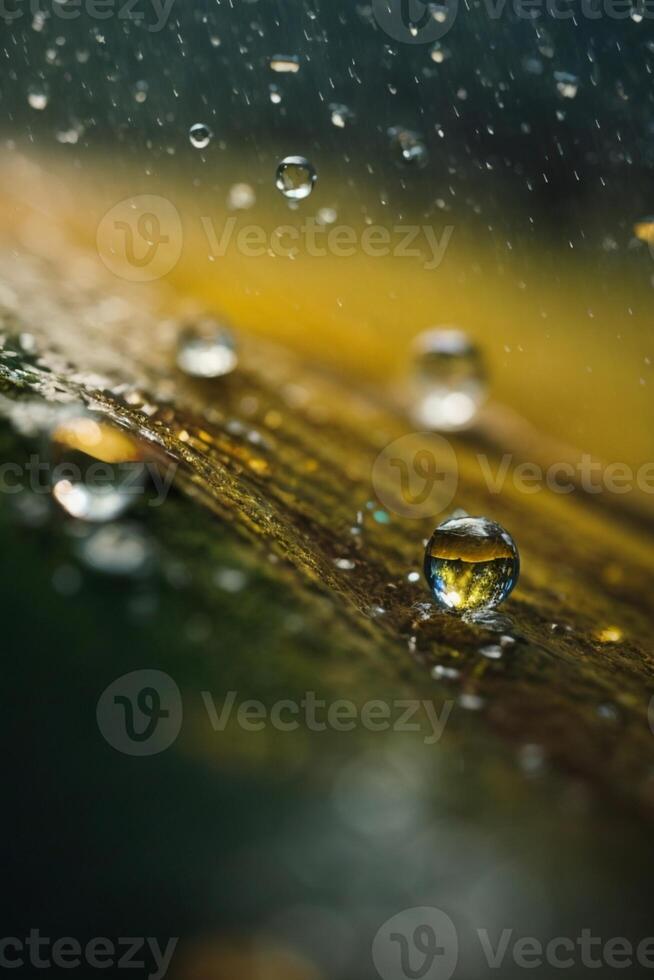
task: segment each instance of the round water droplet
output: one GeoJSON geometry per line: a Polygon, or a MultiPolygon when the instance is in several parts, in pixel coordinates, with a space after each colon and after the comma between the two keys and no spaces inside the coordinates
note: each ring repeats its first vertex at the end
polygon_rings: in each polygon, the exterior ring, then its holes
{"type": "Polygon", "coordinates": [[[410,410],[415,423],[430,429],[450,431],[465,428],[473,421],[486,396],[487,388],[481,355],[478,349],[462,331],[449,328],[436,328],[419,335],[413,345],[414,358],[410,389],[410,410]]]}
{"type": "Polygon", "coordinates": [[[287,156],[278,166],[276,176],[276,187],[287,199],[297,201],[308,197],[312,192],[317,176],[315,169],[311,163],[303,156],[287,156]]]}
{"type": "Polygon", "coordinates": [[[488,610],[497,606],[506,599],[516,584],[519,573],[519,555],[513,539],[500,525],[483,517],[465,517],[446,520],[436,528],[426,548],[424,569],[428,584],[436,602],[442,609],[461,613],[472,610],[488,610]]]}
{"type": "Polygon", "coordinates": [[[243,183],[238,183],[231,186],[228,196],[227,203],[230,210],[246,210],[252,208],[256,202],[256,194],[253,188],[249,184],[243,183]]]}
{"type": "Polygon", "coordinates": [[[392,152],[397,163],[401,166],[408,166],[422,168],[428,163],[428,151],[422,137],[418,134],[402,127],[393,127],[387,131],[390,138],[392,152]]]}
{"type": "Polygon", "coordinates": [[[190,127],[189,134],[189,139],[191,143],[195,148],[202,149],[206,148],[209,144],[213,136],[211,129],[206,124],[200,123],[196,123],[190,127]]]}
{"type": "Polygon", "coordinates": [[[355,117],[353,111],[347,106],[343,104],[336,104],[334,103],[329,106],[332,124],[338,128],[344,128],[352,123],[355,117]]]}
{"type": "Polygon", "coordinates": [[[36,110],[43,110],[47,107],[49,99],[48,93],[45,87],[46,86],[37,85],[30,87],[27,98],[29,106],[36,110]]]}
{"type": "Polygon", "coordinates": [[[574,75],[570,73],[556,71],[554,75],[557,91],[562,97],[571,99],[576,97],[579,86],[579,79],[574,75]]]}
{"type": "Polygon", "coordinates": [[[237,365],[238,359],[234,337],[230,330],[215,320],[208,319],[197,322],[193,327],[184,330],[180,338],[177,353],[177,363],[179,368],[190,376],[207,379],[220,377],[231,373],[237,365]]]}
{"type": "Polygon", "coordinates": [[[146,469],[138,445],[124,432],[100,417],[82,409],[63,413],[50,432],[50,478],[53,497],[70,516],[92,522],[110,521],[123,514],[144,491],[146,483],[146,469]]]}
{"type": "Polygon", "coordinates": [[[113,523],[94,531],[79,543],[78,552],[81,559],[88,567],[106,574],[128,576],[141,574],[150,566],[153,558],[153,549],[150,541],[138,526],[125,523],[113,523]]]}

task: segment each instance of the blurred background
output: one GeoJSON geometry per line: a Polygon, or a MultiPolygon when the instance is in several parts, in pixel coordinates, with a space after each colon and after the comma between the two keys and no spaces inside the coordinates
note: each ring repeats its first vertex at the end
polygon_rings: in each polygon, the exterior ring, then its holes
{"type": "MultiPolygon", "coordinates": [[[[132,298],[172,316],[220,313],[250,337],[272,340],[373,399],[391,400],[409,364],[411,339],[432,325],[457,324],[484,352],[494,401],[530,427],[533,453],[544,439],[636,468],[650,460],[653,417],[651,299],[654,277],[651,171],[654,162],[653,39],[648,8],[566,8],[571,17],[482,2],[416,9],[440,27],[436,40],[408,39],[394,7],[332,0],[239,0],[91,5],[70,0],[4,0],[0,49],[0,229],[3,249],[20,258],[86,248],[91,263],[126,285],[103,246],[104,215],[137,195],[155,195],[173,206],[178,256],[155,283],[128,282],[132,298]],[[420,256],[311,256],[301,243],[295,255],[247,255],[235,242],[241,228],[299,227],[309,218],[324,227],[428,226],[445,246],[434,269],[423,236],[420,256]],[[307,157],[318,176],[311,196],[292,207],[274,185],[278,163],[289,154],[307,157]],[[233,218],[231,244],[218,256],[208,230],[219,238],[233,218]],[[206,146],[195,146],[188,133],[199,123],[212,131],[206,146]]],[[[231,689],[269,704],[314,690],[322,697],[362,700],[416,695],[413,676],[358,655],[365,643],[314,584],[300,584],[210,516],[175,494],[163,510],[137,512],[159,544],[156,576],[125,582],[80,573],[69,552],[85,533],[3,500],[0,515],[5,664],[5,936],[134,936],[181,937],[167,975],[181,980],[363,978],[379,976],[371,957],[372,939],[385,921],[408,907],[437,905],[455,921],[459,939],[458,978],[492,976],[475,935],[483,927],[496,945],[503,928],[542,939],[578,936],[581,929],[637,942],[651,932],[648,827],[624,802],[594,796],[575,772],[559,773],[529,744],[516,749],[490,736],[474,710],[457,713],[439,746],[424,745],[423,734],[211,730],[201,691],[210,691],[219,705],[231,689]],[[119,676],[141,668],[166,671],[183,692],[184,726],[173,748],[151,758],[128,757],[101,738],[94,713],[100,693],[119,676]]],[[[3,425],[3,459],[26,452],[22,437],[3,425]]],[[[507,956],[501,977],[523,976],[524,969],[507,956]]],[[[530,974],[552,976],[548,963],[530,974]]]]}

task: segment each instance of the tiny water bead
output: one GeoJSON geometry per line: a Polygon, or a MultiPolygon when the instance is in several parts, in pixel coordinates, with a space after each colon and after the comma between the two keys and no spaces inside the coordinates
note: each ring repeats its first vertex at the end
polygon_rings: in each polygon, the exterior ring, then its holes
{"type": "Polygon", "coordinates": [[[189,134],[189,139],[192,145],[198,149],[203,149],[208,146],[213,136],[211,129],[206,124],[200,123],[196,123],[190,127],[189,134]]]}
{"type": "Polygon", "coordinates": [[[518,580],[520,565],[518,551],[510,534],[498,524],[484,517],[449,518],[436,528],[426,547],[424,570],[429,587],[436,602],[442,609],[460,613],[493,609],[506,599],[518,580]]]}
{"type": "Polygon", "coordinates": [[[297,201],[307,198],[312,192],[317,179],[317,175],[314,166],[303,156],[288,156],[281,161],[276,171],[276,187],[287,199],[297,201]]]}
{"type": "Polygon", "coordinates": [[[482,358],[478,349],[462,331],[454,328],[433,328],[419,335],[414,342],[412,371],[410,388],[411,414],[416,423],[429,429],[451,431],[464,428],[473,421],[487,394],[487,384],[482,358]]]}
{"type": "Polygon", "coordinates": [[[238,361],[235,339],[231,331],[213,319],[205,319],[184,330],[180,336],[177,353],[177,365],[186,374],[193,377],[212,379],[227,375],[236,368],[238,361]]]}
{"type": "Polygon", "coordinates": [[[82,409],[73,413],[66,413],[56,422],[50,433],[50,480],[54,499],[70,516],[91,522],[111,521],[124,513],[145,490],[147,473],[138,445],[124,432],[102,419],[82,409]]]}

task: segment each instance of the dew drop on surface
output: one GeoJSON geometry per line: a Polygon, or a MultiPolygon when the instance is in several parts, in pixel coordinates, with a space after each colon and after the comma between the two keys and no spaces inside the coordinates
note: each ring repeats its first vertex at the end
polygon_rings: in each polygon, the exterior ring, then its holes
{"type": "Polygon", "coordinates": [[[519,574],[519,555],[513,539],[500,525],[483,517],[448,519],[437,527],[427,545],[424,570],[427,581],[435,601],[440,608],[452,612],[485,611],[493,609],[506,599],[516,584],[519,574]]]}
{"type": "Polygon", "coordinates": [[[70,516],[90,522],[111,521],[122,515],[144,491],[146,483],[146,470],[137,445],[126,433],[92,413],[81,410],[76,413],[64,413],[51,429],[49,449],[52,496],[70,516]]]}
{"type": "Polygon", "coordinates": [[[554,76],[558,93],[564,98],[572,99],[576,97],[579,86],[579,79],[575,75],[565,72],[555,72],[554,76]]]}
{"type": "Polygon", "coordinates": [[[89,568],[109,575],[132,576],[143,573],[151,565],[153,557],[153,548],[149,539],[138,526],[127,523],[112,523],[95,530],[79,542],[78,551],[79,557],[89,568]]]}
{"type": "Polygon", "coordinates": [[[329,107],[331,115],[331,121],[334,126],[338,128],[344,128],[354,122],[354,114],[348,106],[341,104],[332,103],[329,107]]]}
{"type": "Polygon", "coordinates": [[[177,353],[177,366],[186,374],[193,377],[209,379],[217,378],[231,373],[236,367],[238,362],[235,340],[231,331],[214,320],[202,320],[194,328],[184,330],[180,337],[177,353]]]}
{"type": "Polygon", "coordinates": [[[296,74],[300,69],[300,60],[298,56],[294,55],[276,55],[271,58],[270,65],[271,70],[277,73],[289,73],[296,74]]]}
{"type": "Polygon", "coordinates": [[[203,149],[207,147],[211,141],[213,134],[211,130],[206,124],[200,123],[196,123],[189,128],[189,139],[192,145],[198,149],[203,149]]]}
{"type": "Polygon", "coordinates": [[[481,355],[478,349],[461,330],[449,328],[435,328],[420,334],[414,342],[412,370],[409,393],[411,415],[416,423],[429,429],[448,431],[462,429],[471,424],[485,400],[487,393],[487,384],[481,355]]]}
{"type": "Polygon", "coordinates": [[[317,175],[314,166],[303,156],[287,156],[278,166],[276,176],[276,187],[287,199],[295,201],[307,198],[312,192],[317,179],[317,175]]]}
{"type": "Polygon", "coordinates": [[[33,86],[28,92],[27,100],[31,108],[41,111],[46,108],[49,100],[47,91],[42,87],[33,86]]]}
{"type": "Polygon", "coordinates": [[[388,131],[394,158],[400,166],[421,168],[425,167],[428,161],[428,152],[422,137],[417,133],[402,127],[392,127],[388,131]]]}

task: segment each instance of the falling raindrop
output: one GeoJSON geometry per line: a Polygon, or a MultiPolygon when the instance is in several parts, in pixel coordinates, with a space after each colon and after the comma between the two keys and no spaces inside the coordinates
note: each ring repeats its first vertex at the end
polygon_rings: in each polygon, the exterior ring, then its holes
{"type": "Polygon", "coordinates": [[[579,79],[575,75],[565,72],[556,71],[554,75],[557,90],[560,95],[565,98],[572,99],[576,97],[579,86],[579,79]]]}
{"type": "Polygon", "coordinates": [[[206,124],[200,123],[196,123],[190,127],[189,134],[189,139],[192,145],[198,149],[203,149],[207,147],[211,141],[213,134],[211,130],[206,124]]]}
{"type": "Polygon", "coordinates": [[[447,328],[436,328],[420,334],[413,345],[414,358],[410,389],[411,406],[410,410],[415,422],[430,429],[449,431],[464,428],[472,422],[485,399],[487,388],[481,355],[478,349],[461,330],[447,328]]]}
{"type": "Polygon", "coordinates": [[[271,70],[278,73],[297,73],[300,69],[300,60],[298,56],[292,55],[276,55],[271,58],[270,65],[271,70]]]}
{"type": "Polygon", "coordinates": [[[47,107],[49,99],[47,90],[43,85],[35,86],[30,87],[27,98],[30,107],[36,110],[43,110],[47,107]]]}
{"type": "Polygon", "coordinates": [[[303,156],[287,156],[278,166],[276,176],[276,187],[287,199],[296,201],[304,199],[310,195],[317,179],[317,175],[314,166],[303,156]]]}
{"type": "Polygon", "coordinates": [[[519,573],[519,556],[513,538],[499,525],[482,516],[448,519],[437,527],[428,543],[425,553],[425,576],[436,603],[444,610],[460,613],[471,610],[488,610],[497,606],[506,599],[516,584],[519,573]]]}
{"type": "Polygon", "coordinates": [[[237,365],[238,359],[234,337],[231,331],[217,321],[209,318],[201,320],[181,333],[177,351],[177,365],[185,373],[193,377],[211,379],[230,374],[237,365]]]}
{"type": "Polygon", "coordinates": [[[398,165],[422,168],[428,163],[428,152],[423,139],[419,134],[401,127],[392,127],[387,131],[391,142],[391,148],[395,159],[398,165]]]}
{"type": "Polygon", "coordinates": [[[352,123],[355,118],[354,113],[347,105],[331,103],[329,107],[331,115],[331,121],[334,126],[338,128],[344,128],[352,123]]]}

